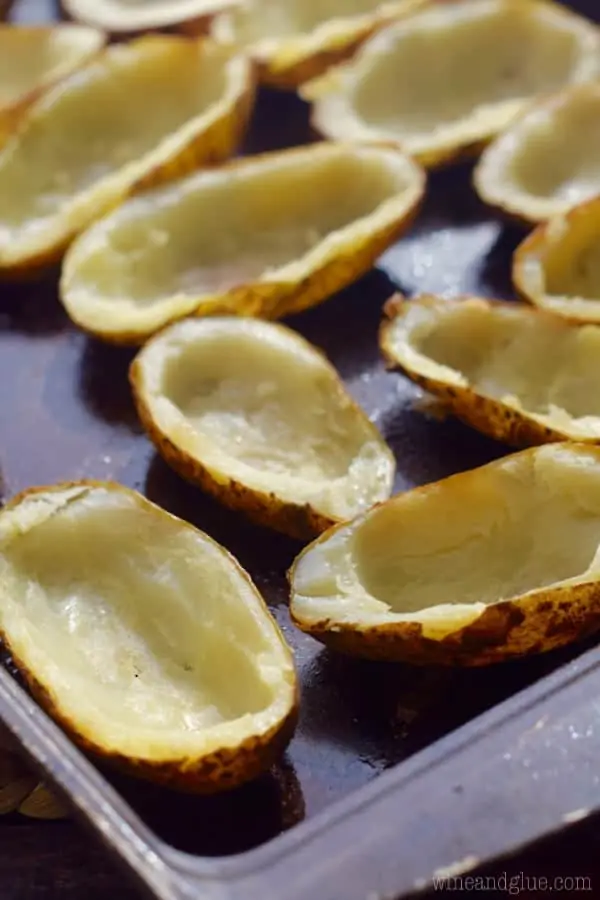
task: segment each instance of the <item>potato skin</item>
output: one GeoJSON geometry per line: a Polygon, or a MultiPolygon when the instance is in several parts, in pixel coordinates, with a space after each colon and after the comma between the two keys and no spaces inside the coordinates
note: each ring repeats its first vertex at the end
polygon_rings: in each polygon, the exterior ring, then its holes
{"type": "Polygon", "coordinates": [[[201,167],[214,165],[229,159],[237,150],[244,134],[254,106],[256,91],[254,72],[232,106],[228,109],[203,133],[195,136],[176,156],[156,166],[123,192],[113,203],[104,205],[84,228],[74,231],[54,246],[14,264],[0,266],[0,280],[23,281],[40,278],[61,263],[65,253],[77,235],[97,219],[111,212],[130,197],[173,180],[183,177],[201,167]]]}
{"type": "MultiPolygon", "coordinates": [[[[291,50],[284,46],[270,54],[254,53],[251,46],[246,49],[256,65],[260,84],[283,91],[294,91],[307,82],[322,75],[329,69],[350,59],[360,47],[364,43],[381,29],[409,15],[430,4],[433,0],[401,0],[402,5],[398,6],[398,0],[393,0],[388,9],[376,9],[369,15],[364,15],[361,23],[350,22],[346,28],[327,40],[307,39],[301,51],[296,48],[291,50]]],[[[213,36],[219,38],[218,19],[217,28],[212,30],[213,36]]]]}
{"type": "MultiPolygon", "coordinates": [[[[509,200],[504,202],[491,199],[481,175],[481,159],[475,167],[471,179],[472,187],[483,204],[490,210],[502,218],[508,225],[512,225],[524,232],[529,229],[534,228],[543,222],[548,220],[527,214],[524,210],[514,208],[509,200]]],[[[489,144],[481,147],[483,153],[489,144]]]]}
{"type": "Polygon", "coordinates": [[[551,252],[554,241],[552,230],[559,221],[567,234],[571,230],[576,230],[580,219],[585,220],[592,217],[597,221],[600,210],[600,197],[596,196],[581,203],[563,214],[538,224],[521,242],[514,253],[512,265],[512,280],[513,286],[519,297],[542,312],[560,317],[564,321],[579,324],[599,324],[598,315],[587,317],[570,311],[568,301],[560,307],[553,306],[551,310],[546,307],[544,300],[545,294],[529,288],[526,274],[528,257],[536,256],[542,259],[551,252]]]}
{"type": "Polygon", "coordinates": [[[177,758],[161,761],[126,756],[112,751],[100,745],[87,735],[78,730],[77,725],[64,714],[59,705],[46,688],[11,650],[10,641],[3,634],[2,641],[33,697],[52,719],[57,722],[79,748],[102,763],[126,775],[153,783],[179,792],[200,795],[210,795],[234,789],[258,777],[278,761],[292,738],[297,725],[299,712],[299,696],[297,690],[295,702],[285,719],[277,724],[266,734],[250,738],[234,748],[226,747],[199,758],[177,758]]]}
{"type": "MultiPolygon", "coordinates": [[[[411,208],[391,224],[373,230],[368,241],[355,240],[343,253],[337,253],[321,266],[310,271],[300,280],[293,282],[258,282],[236,287],[218,296],[189,316],[205,316],[234,315],[260,318],[274,321],[303,311],[318,305],[353,283],[369,271],[383,252],[410,228],[421,207],[425,191],[425,178],[423,174],[422,189],[411,208]]],[[[79,328],[94,337],[114,345],[139,347],[160,331],[164,326],[152,331],[145,330],[116,332],[89,328],[70,313],[72,319],[79,328]]],[[[248,161],[241,160],[227,164],[227,168],[233,172],[239,167],[243,167],[248,161]]],[[[302,153],[307,148],[299,148],[302,153]]]]}
{"type": "Polygon", "coordinates": [[[292,595],[290,610],[292,620],[297,627],[334,651],[372,661],[400,662],[418,666],[481,667],[551,651],[586,638],[600,631],[600,582],[588,582],[571,587],[543,588],[518,598],[489,605],[476,620],[439,640],[426,637],[419,622],[394,622],[365,627],[357,623],[341,623],[331,619],[307,622],[297,616],[293,601],[293,584],[295,568],[307,553],[326,541],[346,524],[333,528],[304,550],[295,561],[288,574],[292,595]]]}
{"type": "Polygon", "coordinates": [[[381,25],[374,25],[337,48],[324,48],[312,54],[308,54],[298,58],[294,62],[278,64],[276,58],[272,60],[264,59],[256,59],[259,83],[271,88],[284,91],[295,91],[303,84],[319,76],[332,66],[339,64],[352,57],[361,44],[377,31],[381,25]]]}
{"type": "MultiPolygon", "coordinates": [[[[33,697],[82,750],[108,766],[126,775],[153,783],[179,792],[200,795],[211,795],[234,789],[256,778],[277,762],[292,738],[297,725],[299,710],[298,698],[286,718],[271,729],[267,734],[249,739],[235,748],[226,747],[201,758],[175,758],[171,760],[157,761],[131,757],[112,752],[99,745],[77,729],[76,725],[63,714],[47,690],[35,678],[14,655],[13,662],[23,677],[33,697]]],[[[6,644],[10,653],[10,643],[6,644]]]]}
{"type": "MultiPolygon", "coordinates": [[[[501,401],[478,393],[468,386],[453,385],[416,373],[402,365],[394,356],[388,336],[393,321],[409,302],[398,296],[392,298],[384,307],[385,318],[380,331],[380,347],[389,370],[401,372],[412,381],[442,400],[451,414],[469,426],[491,438],[518,449],[573,439],[568,434],[544,425],[528,416],[526,412],[506,406],[501,401]]],[[[600,443],[600,438],[588,440],[581,438],[580,443],[600,443]]],[[[485,301],[490,304],[502,304],[504,301],[485,301]]],[[[539,315],[550,315],[540,310],[539,315]]]]}
{"type": "Polygon", "coordinates": [[[308,624],[301,621],[292,613],[292,619],[299,629],[336,651],[374,661],[403,662],[415,665],[440,665],[452,667],[480,667],[550,651],[589,637],[600,630],[600,583],[587,583],[575,587],[541,591],[520,600],[507,601],[488,607],[475,622],[441,640],[423,637],[421,624],[415,623],[392,623],[363,629],[359,626],[342,625],[327,620],[308,624]]]}
{"type": "MultiPolygon", "coordinates": [[[[298,723],[300,699],[299,687],[296,679],[293,701],[286,716],[264,735],[251,737],[236,747],[224,747],[210,754],[196,758],[187,757],[164,760],[155,760],[126,756],[99,745],[93,738],[79,730],[77,726],[62,710],[59,702],[12,649],[10,639],[5,633],[0,632],[0,640],[33,697],[44,710],[65,732],[80,749],[93,756],[96,760],[129,776],[148,781],[183,793],[209,795],[231,790],[259,776],[277,762],[292,738],[298,723]]],[[[26,490],[12,498],[2,509],[7,510],[18,506],[26,497],[47,492],[52,488],[40,487],[26,490]]],[[[87,480],[56,485],[56,490],[77,487],[108,487],[111,483],[87,480]]],[[[135,493],[115,482],[113,488],[130,493],[135,493]]]]}
{"type": "Polygon", "coordinates": [[[257,59],[260,83],[273,88],[291,91],[295,90],[305,83],[321,75],[333,66],[340,64],[351,58],[360,47],[364,43],[384,27],[409,15],[431,2],[431,0],[413,0],[404,9],[375,11],[360,27],[355,26],[349,27],[345,35],[341,34],[328,44],[315,42],[315,47],[311,52],[308,48],[303,54],[295,54],[289,59],[290,54],[283,52],[274,54],[272,58],[257,59]]]}
{"type": "MultiPolygon", "coordinates": [[[[173,443],[169,437],[159,428],[144,397],[140,362],[134,358],[129,376],[137,412],[143,427],[159,454],[170,467],[185,480],[201,489],[231,510],[243,513],[254,523],[277,531],[299,541],[310,541],[339,522],[323,514],[307,504],[302,506],[284,501],[273,493],[269,494],[254,490],[235,480],[208,469],[201,462],[173,443]]],[[[352,402],[352,406],[358,410],[358,405],[352,402]]]]}

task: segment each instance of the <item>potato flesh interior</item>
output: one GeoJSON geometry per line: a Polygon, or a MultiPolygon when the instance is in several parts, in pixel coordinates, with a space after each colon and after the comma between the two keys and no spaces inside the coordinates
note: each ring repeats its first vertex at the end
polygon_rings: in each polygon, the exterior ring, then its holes
{"type": "MultiPolygon", "coordinates": [[[[600,329],[572,327],[557,319],[523,310],[498,307],[466,302],[445,310],[414,310],[414,321],[423,314],[423,324],[416,325],[409,338],[412,347],[424,356],[461,374],[475,392],[498,399],[516,397],[527,412],[547,416],[557,407],[575,419],[600,415],[600,329]]],[[[411,314],[409,310],[406,328],[411,329],[411,314]]]]}
{"type": "Polygon", "coordinates": [[[6,242],[34,236],[47,228],[54,217],[68,207],[77,195],[90,191],[119,170],[157,148],[161,141],[199,114],[218,98],[224,86],[224,72],[201,54],[196,47],[158,48],[149,44],[144,51],[113,50],[111,68],[99,62],[73,78],[68,87],[43,114],[33,120],[17,145],[10,144],[0,158],[0,191],[3,201],[0,217],[0,235],[6,242]],[[148,98],[152,100],[152,109],[149,115],[148,98]]]}
{"type": "Polygon", "coordinates": [[[252,0],[248,4],[232,12],[236,37],[244,44],[252,44],[268,38],[277,38],[309,33],[322,24],[332,19],[356,17],[372,13],[382,6],[382,0],[283,0],[252,0]]]}
{"type": "Polygon", "coordinates": [[[0,26],[0,107],[8,106],[28,95],[32,91],[68,69],[71,62],[75,63],[93,49],[92,36],[78,48],[76,38],[67,33],[28,30],[5,26],[0,26]]]}
{"type": "Polygon", "coordinates": [[[269,484],[269,476],[285,476],[312,484],[325,483],[346,477],[355,457],[362,452],[366,430],[356,428],[356,411],[348,404],[341,404],[339,394],[332,387],[332,374],[320,360],[311,363],[296,359],[291,349],[222,333],[198,344],[193,344],[172,360],[164,374],[163,391],[199,436],[208,440],[223,458],[231,457],[260,472],[269,484]]]}
{"type": "Polygon", "coordinates": [[[469,473],[467,483],[460,476],[432,487],[425,492],[412,492],[374,511],[356,530],[352,544],[352,558],[359,582],[371,597],[387,605],[392,613],[415,613],[446,604],[492,604],[584,574],[594,559],[600,540],[600,467],[595,456],[571,455],[568,449],[546,448],[535,458],[520,456],[504,461],[500,467],[469,473]]]}
{"type": "Polygon", "coordinates": [[[541,113],[532,113],[529,120],[524,121],[520,131],[515,131],[516,149],[508,161],[506,176],[516,189],[541,199],[551,199],[574,205],[596,194],[600,189],[600,92],[595,89],[574,95],[573,100],[564,102],[555,112],[541,113]]]}
{"type": "MultiPolygon", "coordinates": [[[[443,28],[411,27],[399,32],[383,53],[373,59],[353,88],[353,103],[361,118],[372,127],[408,137],[423,137],[489,113],[496,106],[529,99],[543,92],[550,92],[569,81],[578,62],[576,37],[571,33],[551,27],[529,10],[512,5],[495,11],[465,15],[443,28]]],[[[428,14],[424,13],[421,19],[426,23],[428,14]]]]}
{"type": "Polygon", "coordinates": [[[104,240],[96,242],[77,262],[77,281],[105,300],[121,300],[147,307],[176,295],[195,297],[221,294],[239,285],[253,283],[272,271],[303,258],[330,234],[375,211],[379,205],[407,186],[390,167],[382,166],[379,160],[334,153],[302,163],[289,162],[246,172],[242,169],[229,177],[201,178],[196,187],[168,189],[157,203],[156,194],[134,201],[122,215],[117,214],[104,233],[104,240]]]}
{"type": "Polygon", "coordinates": [[[554,238],[550,228],[549,233],[549,244],[545,251],[542,264],[544,269],[545,293],[551,297],[574,297],[589,301],[600,301],[600,204],[594,202],[589,211],[583,208],[568,228],[554,238]]]}
{"type": "Polygon", "coordinates": [[[94,492],[61,510],[1,548],[2,582],[14,611],[8,632],[9,640],[18,628],[30,638],[36,659],[22,660],[35,672],[41,672],[68,694],[73,704],[95,709],[103,719],[98,725],[110,734],[112,727],[130,732],[193,732],[267,708],[273,699],[273,689],[262,678],[257,663],[259,655],[271,652],[267,639],[243,599],[250,589],[239,573],[231,571],[231,562],[190,530],[176,525],[165,516],[151,515],[126,497],[94,492]]]}

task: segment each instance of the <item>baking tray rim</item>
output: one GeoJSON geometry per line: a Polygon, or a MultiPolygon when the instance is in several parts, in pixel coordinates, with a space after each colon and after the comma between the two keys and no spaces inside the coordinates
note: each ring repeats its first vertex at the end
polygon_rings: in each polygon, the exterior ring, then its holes
{"type": "MultiPolygon", "coordinates": [[[[600,648],[593,648],[403,761],[314,816],[258,848],[232,856],[220,858],[197,857],[169,846],[144,823],[129,804],[4,668],[0,667],[0,717],[43,773],[69,802],[76,815],[84,820],[152,895],[165,900],[191,897],[190,887],[236,888],[246,884],[261,885],[261,875],[282,866],[321,839],[324,853],[313,850],[316,862],[328,852],[328,837],[334,829],[342,833],[350,820],[360,815],[366,830],[377,820],[383,800],[399,797],[412,781],[430,781],[433,788],[446,764],[481,742],[493,743],[498,732],[509,723],[523,719],[549,701],[556,700],[577,683],[590,682],[600,665],[600,648]]],[[[478,858],[477,865],[488,864],[566,828],[564,818],[549,824],[545,821],[544,804],[540,803],[534,831],[525,843],[507,834],[502,846],[489,847],[489,855],[478,858]]],[[[412,888],[420,890],[431,886],[436,873],[454,861],[438,857],[435,863],[424,863],[423,877],[413,881],[412,888]]],[[[600,794],[585,811],[590,816],[600,812],[600,794]]],[[[452,831],[468,828],[468,821],[455,821],[447,824],[452,831]]],[[[395,896],[410,896],[410,885],[403,885],[395,896]]],[[[251,895],[219,891],[220,898],[251,895]]],[[[406,815],[399,802],[397,822],[406,815]]],[[[519,797],[511,804],[518,816],[519,797]]],[[[388,832],[394,832],[394,822],[389,822],[388,832]]],[[[436,851],[431,847],[425,858],[436,851]]],[[[270,881],[265,875],[264,888],[270,881]]]]}

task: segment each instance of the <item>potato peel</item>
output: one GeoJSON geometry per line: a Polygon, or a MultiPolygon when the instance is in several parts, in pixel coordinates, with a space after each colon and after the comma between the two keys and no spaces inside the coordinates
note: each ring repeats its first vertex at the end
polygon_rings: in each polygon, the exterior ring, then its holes
{"type": "MultiPolygon", "coordinates": [[[[298,702],[297,681],[291,652],[251,579],[222,547],[192,526],[168,514],[135,492],[111,483],[83,482],[30,490],[11,501],[0,513],[0,631],[15,664],[40,704],[82,749],[128,774],[179,790],[202,794],[228,790],[257,776],[276,761],[295,729],[298,702]]],[[[45,813],[34,798],[25,811],[32,815],[45,813]]]]}
{"type": "Polygon", "coordinates": [[[165,325],[187,316],[238,315],[278,319],[317,305],[367,272],[381,254],[408,228],[421,204],[425,187],[425,174],[417,164],[396,150],[325,143],[243,159],[129,201],[82,235],[66,255],[61,282],[61,298],[72,320],[86,332],[116,344],[142,344],[165,325]],[[127,256],[119,247],[128,246],[127,256]]]}
{"type": "Polygon", "coordinates": [[[361,46],[352,60],[332,68],[300,89],[303,98],[313,104],[312,124],[321,135],[330,139],[395,143],[430,169],[476,155],[533,101],[570,84],[595,81],[600,73],[600,31],[595,24],[548,0],[454,0],[420,10],[383,29],[361,46]]]}
{"type": "Polygon", "coordinates": [[[323,0],[295,0],[281,4],[275,12],[271,0],[248,0],[236,9],[225,13],[216,19],[212,31],[215,39],[234,46],[250,55],[258,67],[260,81],[264,84],[284,90],[294,90],[307,81],[320,75],[330,67],[350,57],[362,43],[386,25],[431,2],[431,0],[389,0],[377,3],[372,0],[353,5],[350,14],[346,10],[345,0],[323,5],[323,0]],[[307,18],[307,12],[313,8],[315,12],[307,18]]]}
{"type": "Polygon", "coordinates": [[[484,466],[399,495],[351,522],[332,529],[303,551],[290,571],[292,619],[299,628],[336,651],[369,659],[406,662],[417,665],[482,666],[553,650],[592,635],[600,628],[600,448],[569,444],[554,444],[527,450],[484,466]]]}
{"type": "Polygon", "coordinates": [[[244,512],[251,520],[299,539],[308,539],[390,495],[395,473],[395,459],[377,429],[349,396],[336,371],[316,348],[285,326],[253,319],[213,318],[201,320],[190,319],[169,327],[146,345],[132,364],[130,378],[138,413],[148,435],[165,461],[179,474],[232,509],[244,512]]]}
{"type": "Polygon", "coordinates": [[[485,150],[474,172],[474,185],[482,201],[514,220],[533,226],[565,213],[600,193],[600,167],[597,161],[600,154],[600,131],[596,125],[600,114],[600,85],[594,83],[573,86],[542,102],[534,104],[485,150]]]}
{"type": "Polygon", "coordinates": [[[419,297],[408,301],[399,295],[385,305],[386,318],[381,329],[380,344],[389,367],[400,371],[440,399],[452,414],[480,432],[517,448],[567,440],[600,443],[600,405],[595,402],[600,390],[600,329],[569,324],[554,316],[526,305],[468,297],[451,301],[432,296],[419,297]]]}
{"type": "Polygon", "coordinates": [[[561,215],[557,216],[539,226],[525,238],[516,250],[513,260],[513,284],[522,297],[534,305],[571,321],[582,323],[600,323],[600,256],[598,249],[600,238],[600,198],[594,198],[561,215]]]}
{"type": "Polygon", "coordinates": [[[59,262],[74,237],[92,222],[134,194],[230,156],[238,146],[254,102],[254,86],[249,63],[206,40],[197,41],[180,37],[150,35],[128,44],[111,46],[81,71],[62,82],[29,109],[13,139],[0,151],[0,189],[5,197],[0,220],[0,275],[15,278],[32,275],[59,262]],[[150,91],[153,97],[153,117],[146,117],[145,94],[150,91]],[[73,133],[86,137],[84,144],[73,139],[73,133]]]}

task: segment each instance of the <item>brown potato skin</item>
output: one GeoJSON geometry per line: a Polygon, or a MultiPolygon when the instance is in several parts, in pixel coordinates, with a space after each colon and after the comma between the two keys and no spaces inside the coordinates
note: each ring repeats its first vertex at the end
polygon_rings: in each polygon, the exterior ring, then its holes
{"type": "MultiPolygon", "coordinates": [[[[226,747],[200,758],[175,758],[162,761],[125,756],[100,745],[92,738],[78,729],[76,723],[63,713],[58,702],[21,659],[12,650],[9,636],[0,631],[0,640],[35,700],[64,731],[79,748],[97,760],[129,776],[148,781],[184,793],[207,795],[228,791],[256,778],[277,762],[292,738],[298,722],[300,698],[299,687],[296,680],[294,700],[286,717],[264,735],[252,737],[234,748],[226,747]]],[[[14,497],[4,506],[4,510],[14,508],[27,497],[39,493],[46,493],[53,488],[39,487],[26,490],[14,497]]],[[[55,485],[55,490],[73,487],[108,487],[111,483],[91,480],[55,485]]],[[[112,487],[128,493],[136,493],[116,483],[112,487]]]]}
{"type": "MultiPolygon", "coordinates": [[[[441,639],[424,637],[422,625],[418,622],[392,623],[364,627],[359,623],[341,623],[331,619],[306,622],[296,614],[293,601],[293,585],[295,569],[302,558],[315,547],[325,542],[341,529],[348,527],[347,523],[337,525],[302,551],[287,574],[291,592],[290,615],[296,627],[336,652],[372,661],[399,662],[417,666],[434,666],[476,668],[548,652],[585,639],[600,631],[600,581],[583,583],[570,587],[542,588],[526,595],[487,606],[476,620],[441,639]]],[[[431,484],[412,491],[420,494],[432,488],[431,484]]]]}
{"type": "MultiPolygon", "coordinates": [[[[157,425],[143,396],[142,379],[139,362],[135,358],[130,368],[129,377],[137,412],[143,427],[161,457],[178,475],[214,498],[230,510],[244,513],[249,520],[261,526],[270,528],[299,541],[310,541],[338,523],[338,521],[322,514],[308,504],[303,506],[283,501],[273,493],[269,494],[256,491],[237,481],[225,476],[218,478],[198,460],[176,445],[171,440],[157,425]]],[[[358,410],[357,404],[351,404],[358,410]]]]}
{"type": "Polygon", "coordinates": [[[312,55],[307,55],[288,65],[277,65],[275,61],[256,59],[259,76],[259,83],[265,86],[285,91],[295,91],[303,84],[321,75],[330,68],[351,58],[363,43],[386,23],[373,26],[360,35],[351,39],[344,45],[336,49],[324,48],[312,55]]]}
{"type": "MultiPolygon", "coordinates": [[[[512,280],[513,286],[519,297],[547,314],[558,316],[565,321],[580,324],[585,324],[588,320],[580,315],[571,315],[565,310],[554,309],[551,311],[546,309],[543,302],[543,296],[530,291],[527,286],[524,274],[528,256],[532,254],[542,256],[545,248],[551,246],[547,242],[548,230],[552,227],[553,219],[539,223],[522,241],[517,248],[513,256],[512,267],[512,280]]],[[[559,217],[566,223],[566,229],[573,227],[579,217],[585,218],[594,207],[599,207],[596,212],[600,211],[600,198],[596,196],[581,203],[559,217]]],[[[590,318],[589,323],[599,325],[597,318],[590,318]]]]}
{"type": "MultiPolygon", "coordinates": [[[[387,336],[392,322],[410,302],[398,295],[390,299],[384,308],[385,319],[380,329],[380,347],[389,370],[400,372],[414,382],[440,399],[451,414],[469,426],[491,438],[519,449],[574,439],[561,431],[545,426],[529,417],[522,411],[508,407],[499,400],[478,393],[469,387],[453,385],[424,376],[407,369],[395,358],[387,336]]],[[[579,438],[578,443],[599,444],[600,438],[591,439],[579,438]]],[[[496,304],[503,305],[504,301],[486,301],[490,305],[496,304]]],[[[552,315],[540,310],[539,315],[552,315]]],[[[427,298],[418,298],[422,301],[427,298]]]]}
{"type": "Polygon", "coordinates": [[[441,640],[435,640],[424,637],[420,623],[393,623],[368,628],[340,624],[326,620],[315,623],[305,623],[292,614],[292,619],[298,628],[332,649],[348,655],[376,661],[401,662],[422,666],[437,665],[452,667],[481,667],[550,651],[589,637],[600,630],[600,583],[588,583],[573,587],[539,591],[525,598],[502,602],[488,607],[476,621],[441,640]]]}
{"type": "Polygon", "coordinates": [[[111,212],[129,198],[139,193],[185,176],[199,168],[216,165],[230,158],[237,150],[245,133],[254,105],[256,93],[256,82],[254,75],[233,105],[204,132],[196,137],[173,158],[155,167],[130,187],[113,203],[102,208],[88,225],[72,233],[58,245],[14,265],[0,266],[0,280],[20,281],[39,278],[60,264],[66,251],[78,234],[99,218],[111,212]]]}
{"type": "MultiPolygon", "coordinates": [[[[425,176],[423,175],[422,190],[413,206],[400,218],[390,225],[373,231],[368,242],[362,243],[357,242],[322,266],[313,270],[303,279],[297,282],[258,282],[240,285],[216,297],[209,307],[198,307],[197,316],[232,315],[261,318],[275,321],[319,305],[334,294],[352,284],[368,272],[383,253],[410,228],[421,208],[425,193],[425,176]]],[[[145,330],[116,332],[89,328],[72,316],[79,328],[94,337],[117,346],[128,346],[139,347],[156,334],[163,330],[164,325],[152,331],[145,330]]],[[[226,169],[233,171],[248,164],[248,159],[228,163],[226,169]]],[[[307,148],[301,147],[298,152],[305,152],[307,148]]],[[[284,152],[294,154],[293,149],[284,152]]],[[[178,319],[172,319],[166,325],[170,324],[178,319]]]]}
{"type": "Polygon", "coordinates": [[[67,734],[79,748],[97,760],[126,775],[184,793],[210,795],[234,789],[254,779],[272,767],[279,759],[292,738],[297,725],[299,712],[299,695],[285,719],[262,736],[250,738],[235,748],[225,747],[208,755],[196,759],[183,757],[160,761],[124,756],[98,744],[80,730],[62,711],[49,692],[19,658],[12,653],[9,640],[2,634],[2,641],[33,697],[47,713],[67,734]]]}
{"type": "MultiPolygon", "coordinates": [[[[383,28],[418,11],[423,7],[431,4],[432,0],[415,0],[407,9],[387,12],[375,10],[367,21],[360,28],[350,27],[346,36],[340,35],[335,42],[316,44],[314,52],[307,51],[301,55],[297,55],[293,62],[285,62],[285,54],[276,54],[262,58],[258,56],[253,57],[258,69],[260,83],[271,88],[287,91],[295,91],[303,84],[322,75],[330,68],[349,60],[365,42],[383,28]]],[[[252,47],[249,52],[252,58],[252,47]]]]}

